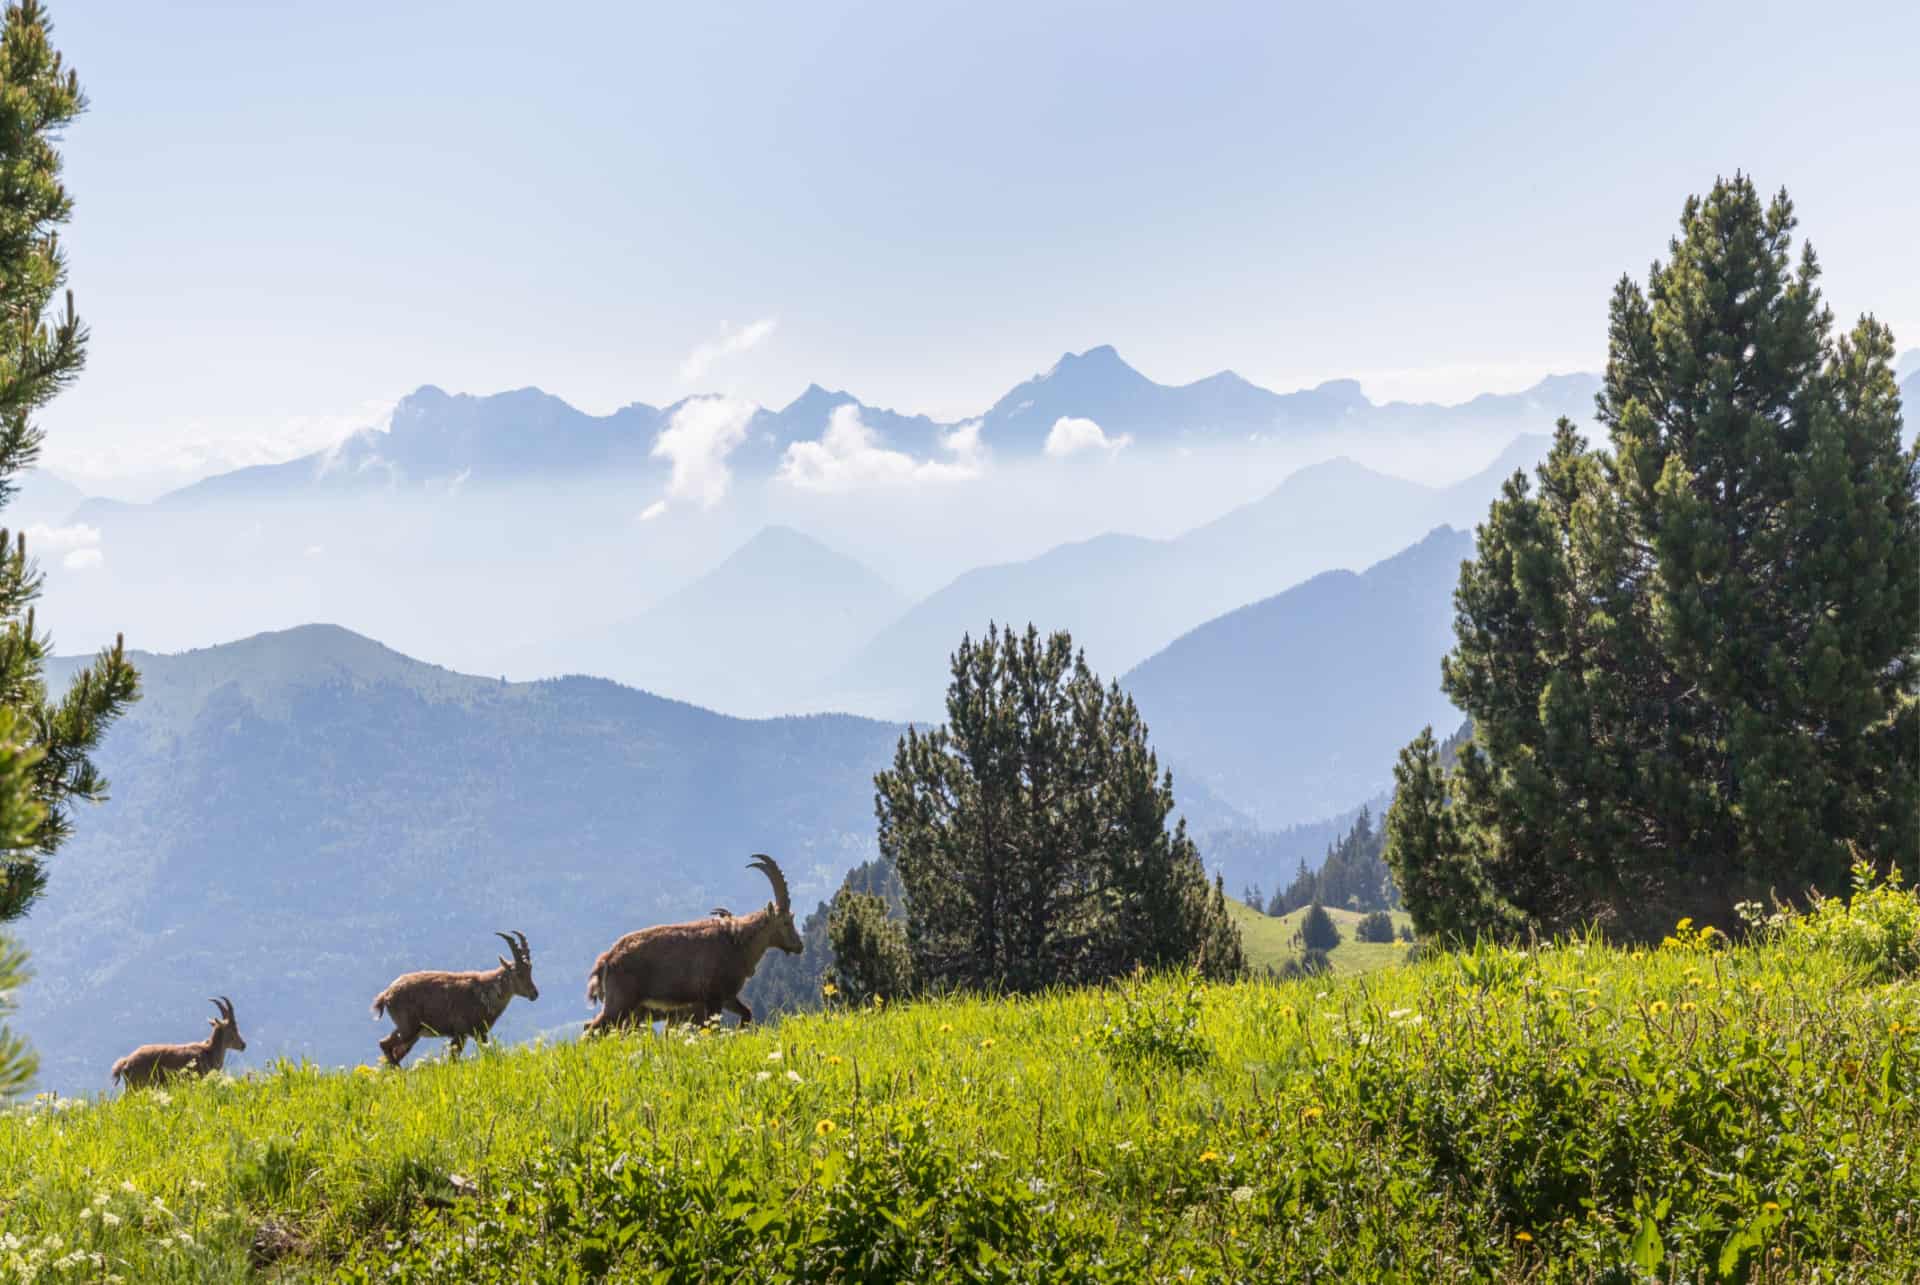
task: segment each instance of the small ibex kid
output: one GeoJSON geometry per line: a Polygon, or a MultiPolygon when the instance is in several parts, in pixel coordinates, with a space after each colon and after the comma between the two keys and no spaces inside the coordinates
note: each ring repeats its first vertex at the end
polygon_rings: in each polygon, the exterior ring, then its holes
{"type": "Polygon", "coordinates": [[[197,1076],[222,1069],[227,1051],[244,1051],[247,1046],[239,1032],[231,1001],[224,996],[210,1000],[220,1016],[208,1020],[213,1031],[205,1039],[192,1043],[143,1045],[114,1063],[111,1069],[111,1077],[129,1089],[152,1086],[169,1076],[197,1076]]]}

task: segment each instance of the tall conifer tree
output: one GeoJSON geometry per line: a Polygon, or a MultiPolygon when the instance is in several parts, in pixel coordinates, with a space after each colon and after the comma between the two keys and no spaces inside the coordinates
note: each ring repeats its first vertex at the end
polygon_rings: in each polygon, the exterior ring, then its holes
{"type": "Polygon", "coordinates": [[[926,734],[911,728],[899,744],[893,768],[876,776],[879,846],[898,871],[907,899],[907,936],[921,985],[1030,992],[1064,982],[1118,976],[1138,964],[1153,968],[1191,963],[1210,976],[1234,976],[1245,966],[1222,888],[1209,884],[1183,821],[1166,826],[1173,806],[1170,777],[1160,771],[1135,705],[1117,686],[1102,687],[1063,631],[1044,638],[1031,625],[1023,635],[995,626],[981,640],[964,639],[952,659],[946,725],[926,734]]]}
{"type": "MultiPolygon", "coordinates": [[[[0,282],[0,508],[15,494],[20,473],[34,465],[43,437],[34,415],[79,374],[84,362],[86,334],[68,293],[61,311],[48,313],[67,276],[57,228],[70,217],[71,201],[60,179],[61,159],[54,142],[86,106],[76,77],[50,43],[48,20],[38,0],[9,4],[0,35],[0,282]]],[[[88,758],[108,724],[137,695],[137,677],[118,642],[78,675],[62,698],[50,699],[42,674],[51,643],[37,628],[32,606],[42,584],[23,537],[0,528],[0,923],[21,917],[46,883],[43,862],[69,833],[72,802],[104,798],[107,785],[88,758]]],[[[32,1057],[9,1033],[0,1028],[0,1094],[18,1089],[33,1073],[32,1057]]],[[[24,980],[24,961],[15,948],[0,940],[0,997],[24,980]]]]}
{"type": "Polygon", "coordinates": [[[1658,935],[1682,914],[1726,926],[1739,899],[1843,888],[1853,851],[1911,867],[1920,848],[1920,717],[1915,700],[1920,644],[1920,455],[1902,450],[1890,331],[1869,316],[1836,339],[1810,246],[1793,255],[1794,214],[1784,192],[1767,203],[1743,175],[1688,201],[1667,262],[1654,264],[1645,286],[1623,278],[1611,299],[1608,364],[1597,408],[1612,448],[1593,450],[1563,421],[1534,487],[1516,475],[1493,506],[1456,593],[1457,645],[1443,665],[1444,686],[1476,729],[1444,791],[1430,789],[1431,750],[1420,746],[1401,765],[1416,784],[1389,846],[1411,908],[1417,886],[1483,890],[1481,902],[1423,916],[1423,927],[1525,923],[1555,931],[1593,919],[1628,935],[1658,935]],[[1443,826],[1431,811],[1437,793],[1458,807],[1443,826]]]}

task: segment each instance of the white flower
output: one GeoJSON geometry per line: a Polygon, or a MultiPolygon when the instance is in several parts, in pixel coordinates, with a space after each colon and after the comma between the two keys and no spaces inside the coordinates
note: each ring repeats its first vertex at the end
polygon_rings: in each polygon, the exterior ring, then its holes
{"type": "Polygon", "coordinates": [[[757,1073],[755,1077],[756,1082],[765,1082],[771,1078],[771,1072],[763,1070],[757,1073]]]}
{"type": "Polygon", "coordinates": [[[783,1057],[783,1052],[779,1049],[774,1049],[768,1055],[768,1060],[776,1062],[781,1061],[783,1057]]]}
{"type": "Polygon", "coordinates": [[[796,1085],[803,1083],[802,1078],[793,1070],[786,1071],[786,1079],[796,1085]]]}
{"type": "Polygon", "coordinates": [[[1409,1015],[1413,1010],[1405,1008],[1401,1008],[1390,1011],[1388,1015],[1390,1019],[1397,1021],[1409,1015]]]}
{"type": "Polygon", "coordinates": [[[1131,1151],[1135,1144],[1130,1140],[1123,1140],[1115,1144],[1115,1149],[1122,1152],[1131,1151]]]}
{"type": "Polygon", "coordinates": [[[106,1211],[99,1214],[101,1224],[105,1227],[111,1228],[118,1226],[122,1221],[119,1216],[109,1211],[106,1211]]]}
{"type": "Polygon", "coordinates": [[[1234,1189],[1231,1194],[1231,1198],[1234,1203],[1241,1204],[1250,1202],[1254,1193],[1251,1187],[1242,1185],[1234,1189]]]}

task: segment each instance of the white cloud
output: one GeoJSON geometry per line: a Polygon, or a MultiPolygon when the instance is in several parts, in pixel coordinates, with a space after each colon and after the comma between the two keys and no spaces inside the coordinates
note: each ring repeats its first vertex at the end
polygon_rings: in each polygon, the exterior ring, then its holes
{"type": "Polygon", "coordinates": [[[962,424],[942,436],[939,445],[948,458],[923,460],[883,445],[878,433],[861,419],[858,406],[848,403],[836,407],[820,440],[789,444],[777,476],[798,489],[822,492],[848,491],[863,488],[963,481],[978,477],[984,469],[987,455],[979,439],[979,421],[962,424]]]}
{"type": "Polygon", "coordinates": [[[1097,422],[1083,417],[1061,417],[1056,420],[1049,433],[1044,446],[1045,455],[1060,458],[1088,449],[1096,449],[1117,451],[1131,440],[1129,435],[1123,434],[1109,438],[1097,422]]]}
{"type": "Polygon", "coordinates": [[[99,547],[102,535],[98,528],[82,523],[58,527],[41,524],[32,524],[25,529],[29,553],[65,553],[99,547]]]}
{"type": "Polygon", "coordinates": [[[679,373],[681,380],[688,382],[702,378],[714,362],[721,358],[747,352],[771,336],[777,327],[777,318],[765,318],[736,329],[723,322],[720,338],[697,345],[681,363],[679,373]]]}
{"type": "Polygon", "coordinates": [[[666,497],[643,513],[643,518],[658,516],[670,500],[687,499],[709,509],[724,497],[732,479],[727,457],[745,438],[749,422],[759,407],[749,400],[716,396],[687,399],[674,413],[667,426],[658,434],[650,454],[671,461],[672,470],[666,497]]]}
{"type": "Polygon", "coordinates": [[[104,563],[104,552],[98,547],[73,549],[66,554],[62,561],[63,568],[77,571],[97,568],[104,563]]]}
{"type": "Polygon", "coordinates": [[[640,521],[651,521],[661,516],[667,511],[668,505],[667,501],[663,499],[648,505],[639,515],[640,521]]]}

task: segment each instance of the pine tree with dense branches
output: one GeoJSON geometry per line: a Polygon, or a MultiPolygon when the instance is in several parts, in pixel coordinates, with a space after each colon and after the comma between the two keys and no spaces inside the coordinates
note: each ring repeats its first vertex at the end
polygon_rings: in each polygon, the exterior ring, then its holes
{"type": "MultiPolygon", "coordinates": [[[[16,494],[18,476],[36,462],[43,434],[34,416],[81,372],[87,337],[68,292],[61,311],[49,311],[67,276],[57,230],[72,212],[55,141],[86,105],[75,75],[52,46],[44,7],[35,0],[8,5],[0,35],[0,510],[16,494]]],[[[38,630],[33,609],[42,582],[23,537],[0,528],[0,923],[21,917],[46,884],[45,861],[69,835],[73,803],[105,798],[106,784],[88,757],[109,724],[137,696],[137,676],[117,643],[81,672],[58,700],[49,696],[43,676],[51,641],[38,630]]],[[[32,1060],[11,1036],[0,1029],[0,1094],[18,1089],[32,1073],[32,1060]]],[[[11,989],[25,974],[18,952],[0,940],[0,992],[11,989]]]]}
{"type": "Polygon", "coordinates": [[[1473,719],[1474,733],[1447,782],[1428,790],[1429,746],[1402,761],[1423,787],[1390,840],[1396,873],[1424,932],[1508,924],[1558,931],[1592,921],[1628,937],[1658,936],[1682,915],[1727,926],[1740,899],[1843,889],[1854,851],[1911,867],[1920,848],[1920,454],[1900,447],[1901,409],[1891,370],[1892,334],[1870,316],[1836,339],[1810,246],[1793,255],[1794,214],[1785,193],[1765,202],[1743,175],[1688,201],[1666,263],[1654,263],[1645,286],[1623,278],[1610,303],[1609,358],[1597,408],[1611,448],[1593,449],[1563,420],[1534,487],[1516,474],[1493,506],[1456,592],[1456,646],[1443,664],[1444,689],[1473,719]],[[1415,885],[1481,899],[1438,912],[1415,885]]]}
{"type": "Polygon", "coordinates": [[[1063,631],[1044,638],[1030,625],[1023,635],[994,626],[980,639],[964,638],[952,659],[946,724],[928,734],[911,728],[899,743],[893,767],[875,776],[880,850],[895,866],[907,897],[907,937],[921,986],[1029,993],[1058,984],[1121,976],[1140,964],[1152,969],[1192,964],[1210,977],[1236,976],[1245,965],[1222,887],[1209,883],[1183,821],[1166,825],[1173,806],[1170,776],[1161,772],[1135,705],[1116,685],[1102,686],[1063,631]]]}

